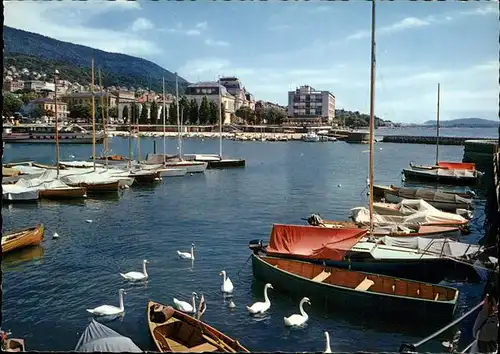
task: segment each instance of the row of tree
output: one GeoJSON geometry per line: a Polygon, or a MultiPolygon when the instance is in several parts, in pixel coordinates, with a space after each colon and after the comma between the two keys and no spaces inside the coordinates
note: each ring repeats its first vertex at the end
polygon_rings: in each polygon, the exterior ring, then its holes
{"type": "Polygon", "coordinates": [[[254,111],[248,107],[242,107],[236,111],[234,114],[247,124],[252,125],[268,124],[273,125],[280,125],[286,117],[286,115],[284,111],[277,108],[273,107],[264,108],[258,111],[254,111]]]}
{"type": "MultiPolygon", "coordinates": [[[[173,125],[177,124],[177,104],[174,102],[163,112],[163,108],[159,111],[160,105],[156,102],[152,102],[149,107],[150,114],[148,119],[148,105],[143,102],[142,107],[137,104],[132,104],[130,110],[128,106],[123,107],[122,116],[125,122],[144,124],[163,124],[163,113],[165,114],[165,123],[173,125]]],[[[200,106],[195,99],[189,101],[184,95],[179,101],[179,118],[183,124],[197,124],[201,125],[208,124],[213,125],[218,123],[219,119],[219,109],[216,101],[208,101],[207,96],[203,97],[200,106]]],[[[224,108],[222,103],[220,108],[224,113],[224,108]]]]}

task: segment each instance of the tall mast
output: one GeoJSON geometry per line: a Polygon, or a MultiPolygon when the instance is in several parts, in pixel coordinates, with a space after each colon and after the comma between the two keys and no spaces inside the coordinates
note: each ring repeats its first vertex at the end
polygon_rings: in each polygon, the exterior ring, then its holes
{"type": "Polygon", "coordinates": [[[135,102],[135,97],[132,103],[131,107],[130,112],[127,113],[129,114],[128,121],[129,134],[128,147],[128,166],[129,172],[131,169],[132,149],[132,120],[135,114],[135,110],[137,109],[135,102]]]}
{"type": "Polygon", "coordinates": [[[163,119],[163,149],[164,161],[164,165],[166,165],[166,117],[166,111],[165,92],[165,79],[163,76],[162,80],[162,84],[163,96],[162,95],[163,103],[162,111],[163,119]]]}
{"type": "Polygon", "coordinates": [[[219,106],[219,152],[219,156],[222,161],[222,123],[223,125],[222,118],[222,96],[221,92],[220,75],[218,78],[218,82],[219,106]]]}
{"type": "Polygon", "coordinates": [[[439,159],[439,139],[440,119],[440,83],[438,83],[437,92],[437,130],[436,149],[436,165],[438,165],[439,159]]]}
{"type": "Polygon", "coordinates": [[[92,105],[92,129],[93,151],[92,155],[93,159],[93,164],[94,172],[96,169],[96,161],[95,163],[96,155],[96,151],[95,124],[95,112],[94,81],[94,60],[92,56],[91,61],[91,76],[92,74],[91,83],[92,105]]]}
{"type": "Polygon", "coordinates": [[[54,80],[55,90],[54,101],[55,111],[54,109],[55,115],[55,131],[56,151],[56,162],[57,174],[57,178],[59,178],[59,169],[60,171],[59,160],[60,153],[59,150],[59,140],[58,123],[58,119],[57,98],[57,77],[58,71],[59,70],[55,69],[54,74],[54,80]]]}
{"type": "Polygon", "coordinates": [[[181,120],[180,121],[179,105],[178,86],[178,79],[177,72],[175,73],[176,77],[176,112],[177,116],[178,134],[178,141],[179,157],[181,160],[181,128],[180,124],[181,120]]]}
{"type": "Polygon", "coordinates": [[[98,75],[100,91],[100,95],[101,115],[102,123],[104,135],[104,147],[105,151],[104,155],[106,162],[106,167],[108,166],[107,151],[107,145],[106,143],[107,139],[106,134],[106,130],[104,114],[104,103],[103,92],[101,76],[101,71],[99,67],[98,71],[98,75]]]}
{"type": "Polygon", "coordinates": [[[376,61],[375,56],[375,0],[372,0],[372,17],[371,40],[371,68],[370,91],[370,132],[369,139],[370,137],[369,160],[369,200],[370,222],[370,233],[372,233],[374,228],[373,221],[373,198],[374,156],[374,109],[375,87],[375,65],[376,61]]]}

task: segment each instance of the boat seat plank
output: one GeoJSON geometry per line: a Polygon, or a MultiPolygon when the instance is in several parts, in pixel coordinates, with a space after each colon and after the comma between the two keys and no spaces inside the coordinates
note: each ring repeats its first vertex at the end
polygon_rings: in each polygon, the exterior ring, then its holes
{"type": "Polygon", "coordinates": [[[440,295],[439,292],[435,294],[437,295],[435,296],[434,301],[438,301],[440,295]]]}
{"type": "Polygon", "coordinates": [[[168,343],[166,339],[158,328],[158,327],[154,329],[154,337],[159,344],[162,349],[166,351],[169,351],[170,349],[168,343]]]}
{"type": "Polygon", "coordinates": [[[375,283],[374,281],[369,279],[366,277],[362,282],[358,284],[358,286],[353,290],[362,291],[366,291],[375,283]]]}
{"type": "Polygon", "coordinates": [[[189,348],[189,352],[195,352],[199,353],[204,352],[215,352],[219,350],[219,348],[218,348],[213,345],[209,343],[202,343],[202,344],[189,348]]]}
{"type": "Polygon", "coordinates": [[[323,271],[320,273],[311,280],[317,282],[322,282],[327,279],[327,278],[331,276],[331,272],[327,272],[323,271]]]}

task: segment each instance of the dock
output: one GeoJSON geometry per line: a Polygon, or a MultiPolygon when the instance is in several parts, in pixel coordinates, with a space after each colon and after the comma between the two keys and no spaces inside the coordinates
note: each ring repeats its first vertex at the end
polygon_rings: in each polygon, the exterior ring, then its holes
{"type": "MultiPolygon", "coordinates": [[[[430,144],[435,145],[437,141],[437,136],[419,136],[397,135],[389,135],[383,137],[382,142],[387,143],[397,143],[420,144],[430,144]]],[[[482,141],[491,141],[494,139],[487,138],[461,137],[439,137],[439,145],[457,145],[461,146],[465,144],[465,142],[469,140],[482,141]]]]}

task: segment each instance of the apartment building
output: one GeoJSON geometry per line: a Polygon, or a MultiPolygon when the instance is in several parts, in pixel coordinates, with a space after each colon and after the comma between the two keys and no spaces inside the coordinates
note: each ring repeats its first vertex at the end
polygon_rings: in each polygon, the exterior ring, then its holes
{"type": "Polygon", "coordinates": [[[225,86],[222,85],[217,82],[200,82],[188,86],[186,90],[186,97],[188,100],[195,99],[200,106],[204,96],[206,96],[209,101],[215,101],[220,108],[221,102],[224,106],[224,111],[225,113],[223,118],[224,124],[231,124],[231,118],[234,114],[236,110],[236,98],[228,92],[225,86]]]}
{"type": "Polygon", "coordinates": [[[332,124],[333,120],[335,117],[335,96],[328,91],[318,91],[308,85],[304,85],[293,91],[288,91],[288,123],[332,124]]]}
{"type": "MultiPolygon", "coordinates": [[[[50,112],[54,116],[56,108],[56,101],[52,98],[39,98],[31,101],[27,104],[23,106],[21,110],[26,114],[31,116],[34,115],[37,109],[41,111],[50,112]]],[[[63,102],[64,101],[57,100],[57,116],[59,121],[67,119],[69,113],[67,103],[63,102]]]]}
{"type": "MultiPolygon", "coordinates": [[[[85,104],[92,104],[92,92],[77,92],[75,93],[71,93],[63,97],[63,100],[70,105],[85,104]]],[[[105,103],[107,105],[110,107],[117,107],[117,98],[115,94],[109,92],[103,91],[101,92],[94,92],[94,99],[95,105],[100,104],[101,96],[102,96],[105,103]]]]}
{"type": "Polygon", "coordinates": [[[24,87],[24,82],[19,80],[10,80],[8,81],[4,81],[3,86],[3,90],[11,92],[16,92],[14,91],[22,90],[24,87]]]}

